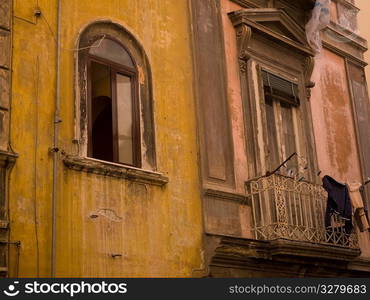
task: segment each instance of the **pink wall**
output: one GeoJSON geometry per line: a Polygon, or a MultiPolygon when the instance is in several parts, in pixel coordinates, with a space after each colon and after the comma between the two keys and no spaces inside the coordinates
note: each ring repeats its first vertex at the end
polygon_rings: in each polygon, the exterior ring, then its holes
{"type": "MultiPolygon", "coordinates": [[[[323,175],[329,175],[340,181],[361,182],[361,173],[353,119],[350,95],[347,79],[345,63],[343,58],[330,51],[323,49],[321,54],[316,57],[315,69],[312,78],[316,85],[312,90],[311,103],[313,126],[319,167],[323,175]]],[[[247,170],[246,144],[243,115],[243,109],[240,86],[239,65],[237,54],[237,47],[235,30],[227,14],[230,12],[240,10],[240,6],[228,0],[221,0],[221,9],[224,32],[226,59],[228,94],[233,134],[236,181],[238,192],[244,193],[244,183],[249,177],[247,170]]],[[[359,233],[362,256],[370,257],[370,241],[366,233],[359,233]]],[[[240,208],[239,212],[242,220],[248,219],[249,210],[240,208]]],[[[245,236],[249,235],[248,228],[242,228],[245,236]]]]}
{"type": "MultiPolygon", "coordinates": [[[[346,77],[346,71],[344,59],[330,51],[323,49],[322,53],[317,56],[312,80],[316,83],[316,87],[312,89],[311,108],[312,108],[314,132],[319,166],[323,174],[331,175],[341,181],[361,181],[361,175],[351,106],[349,90],[346,77]]],[[[239,10],[240,6],[228,0],[222,0],[221,5],[225,44],[228,85],[228,94],[231,111],[235,156],[237,182],[248,177],[246,168],[245,145],[245,140],[242,103],[240,92],[239,67],[237,57],[235,30],[226,13],[239,10]]]]}
{"type": "MultiPolygon", "coordinates": [[[[316,87],[312,91],[311,109],[312,108],[314,130],[319,166],[323,173],[334,177],[341,181],[361,181],[361,176],[355,134],[351,109],[350,99],[346,76],[346,71],[343,58],[325,49],[317,58],[313,78],[316,83],[316,87]]],[[[247,159],[245,153],[245,138],[242,102],[240,92],[239,66],[237,58],[237,51],[235,30],[226,13],[241,9],[240,6],[228,0],[221,1],[222,19],[224,27],[224,32],[228,85],[228,97],[231,113],[235,154],[235,166],[238,189],[242,189],[242,181],[248,178],[246,167],[247,159]]]]}
{"type": "Polygon", "coordinates": [[[341,181],[361,181],[361,176],[357,146],[349,91],[346,73],[345,63],[343,58],[327,50],[323,49],[322,53],[317,56],[315,67],[312,79],[317,84],[312,91],[311,104],[316,145],[319,167],[323,175],[327,174],[341,181]]]}

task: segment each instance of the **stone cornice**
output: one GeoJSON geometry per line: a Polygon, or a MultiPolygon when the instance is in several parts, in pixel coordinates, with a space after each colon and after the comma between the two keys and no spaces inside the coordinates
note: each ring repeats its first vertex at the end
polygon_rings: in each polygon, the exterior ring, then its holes
{"type": "Polygon", "coordinates": [[[246,196],[246,195],[239,194],[220,190],[212,189],[209,188],[204,190],[204,195],[210,197],[237,202],[243,204],[247,204],[248,200],[246,196]]]}
{"type": "Polygon", "coordinates": [[[244,8],[256,8],[261,7],[259,6],[255,3],[253,1],[247,0],[229,0],[239,5],[244,8]]]}
{"type": "MultiPolygon", "coordinates": [[[[314,268],[328,267],[340,273],[347,271],[351,271],[369,274],[370,270],[370,261],[362,262],[360,269],[356,264],[361,253],[360,249],[356,249],[327,245],[304,242],[299,242],[281,239],[268,241],[234,237],[222,235],[206,234],[206,240],[210,247],[207,247],[209,266],[221,266],[229,268],[248,268],[257,270],[263,266],[274,269],[277,265],[284,266],[289,271],[289,266],[298,265],[312,266],[314,268]],[[351,268],[348,266],[353,263],[351,268]]],[[[293,275],[295,271],[291,270],[293,275]]]]}
{"type": "Polygon", "coordinates": [[[102,161],[94,159],[68,155],[63,158],[64,165],[72,170],[95,174],[99,175],[119,178],[137,182],[147,184],[158,186],[162,186],[166,185],[169,181],[168,177],[165,176],[160,173],[147,170],[140,169],[132,167],[109,162],[102,161]]]}
{"type": "Polygon", "coordinates": [[[354,47],[357,48],[363,52],[367,51],[368,47],[367,42],[367,40],[362,37],[354,32],[349,30],[345,28],[339,24],[331,21],[327,29],[328,31],[328,29],[334,32],[338,35],[340,39],[354,47]]]}
{"type": "Polygon", "coordinates": [[[354,4],[346,0],[334,0],[335,2],[340,3],[350,9],[357,11],[357,12],[361,10],[354,4]]]}
{"type": "MultiPolygon", "coordinates": [[[[250,8],[267,7],[262,5],[264,1],[267,5],[268,1],[269,0],[261,1],[263,0],[258,1],[248,0],[229,0],[245,8],[250,8]]],[[[313,8],[314,4],[315,4],[315,0],[296,0],[294,1],[300,2],[304,4],[306,8],[310,9],[313,8]]]]}
{"type": "MultiPolygon", "coordinates": [[[[304,30],[284,11],[280,9],[269,8],[265,9],[246,9],[232,12],[228,14],[235,28],[238,28],[247,26],[264,34],[277,41],[290,47],[294,47],[295,49],[308,55],[313,56],[314,54],[312,50],[307,43],[304,30]],[[267,27],[268,22],[278,22],[293,36],[295,40],[287,37],[267,27]]],[[[245,48],[248,46],[244,41],[241,46],[245,48]]],[[[243,53],[247,49],[239,49],[239,53],[243,53]]],[[[248,33],[249,37],[252,33],[248,33]]]]}

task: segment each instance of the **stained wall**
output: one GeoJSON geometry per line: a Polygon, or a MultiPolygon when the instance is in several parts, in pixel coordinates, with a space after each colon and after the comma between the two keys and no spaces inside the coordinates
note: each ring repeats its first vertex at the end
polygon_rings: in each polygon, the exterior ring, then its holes
{"type": "MultiPolygon", "coordinates": [[[[194,269],[201,268],[201,234],[202,230],[195,115],[194,110],[192,60],[190,48],[190,29],[187,1],[158,0],[126,1],[107,0],[73,1],[61,0],[61,118],[59,140],[60,150],[58,154],[56,248],[56,276],[80,277],[159,276],[191,276],[194,269]],[[79,171],[70,170],[62,162],[64,156],[78,154],[78,150],[73,142],[75,131],[75,105],[76,47],[79,34],[87,24],[102,19],[111,20],[123,26],[134,35],[146,51],[151,67],[153,83],[154,113],[157,171],[169,179],[163,187],[79,171]]],[[[57,0],[15,0],[13,67],[11,142],[14,149],[19,155],[10,180],[10,200],[11,240],[20,242],[20,249],[11,248],[11,276],[33,277],[38,276],[51,277],[53,155],[49,152],[53,145],[53,133],[56,90],[56,62],[57,0]],[[42,16],[36,19],[34,11],[38,7],[42,16]]]]}

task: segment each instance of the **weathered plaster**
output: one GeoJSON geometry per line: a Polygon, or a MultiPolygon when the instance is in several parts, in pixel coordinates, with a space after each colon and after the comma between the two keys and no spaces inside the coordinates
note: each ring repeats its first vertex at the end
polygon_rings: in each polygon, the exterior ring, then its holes
{"type": "Polygon", "coordinates": [[[343,58],[327,50],[323,49],[322,53],[317,57],[313,77],[313,81],[317,83],[312,92],[311,105],[313,116],[313,123],[316,142],[319,167],[323,175],[327,174],[343,182],[352,181],[361,181],[361,175],[353,120],[351,108],[350,97],[346,74],[345,66],[343,58]]]}
{"type": "MultiPolygon", "coordinates": [[[[108,18],[123,25],[139,40],[148,56],[152,73],[156,142],[157,169],[170,181],[162,187],[145,182],[73,170],[63,165],[62,154],[58,163],[57,243],[56,274],[62,277],[191,276],[192,270],[201,267],[201,217],[195,115],[192,85],[193,75],[191,58],[188,8],[186,0],[175,1],[169,0],[117,1],[113,0],[67,1],[62,0],[61,119],[59,142],[62,153],[74,155],[78,154],[76,138],[80,134],[76,128],[75,96],[76,62],[75,58],[78,35],[86,25],[96,20],[108,18]],[[110,219],[100,214],[104,212],[112,212],[110,219]],[[122,218],[118,223],[112,219],[113,214],[122,218]]],[[[18,18],[14,19],[14,52],[12,142],[14,149],[19,151],[19,159],[11,176],[10,197],[11,239],[21,241],[18,267],[16,249],[12,249],[11,276],[32,277],[37,276],[50,277],[52,158],[48,152],[53,143],[53,124],[55,89],[55,72],[56,0],[38,0],[42,17],[35,20],[33,16],[35,1],[17,1],[14,13],[34,23],[18,18]]]]}

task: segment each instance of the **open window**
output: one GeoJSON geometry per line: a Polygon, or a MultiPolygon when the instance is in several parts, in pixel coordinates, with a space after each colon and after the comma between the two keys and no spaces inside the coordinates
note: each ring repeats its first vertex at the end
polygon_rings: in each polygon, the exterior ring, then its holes
{"type": "Polygon", "coordinates": [[[155,139],[153,107],[152,80],[150,65],[148,58],[142,46],[132,34],[119,24],[108,21],[98,21],[90,24],[82,32],[79,36],[77,57],[76,122],[74,143],[78,145],[78,157],[83,158],[90,158],[129,167],[134,167],[149,170],[156,170],[155,139]]]}
{"type": "Polygon", "coordinates": [[[88,147],[88,155],[93,158],[140,167],[140,122],[138,113],[139,109],[137,101],[138,96],[137,83],[137,70],[135,64],[127,50],[117,42],[110,39],[103,39],[95,42],[89,51],[88,72],[89,79],[88,128],[89,132],[88,147]]]}
{"type": "MultiPolygon", "coordinates": [[[[268,164],[267,168],[272,171],[283,161],[291,155],[298,152],[297,150],[295,130],[295,108],[299,106],[298,89],[298,85],[291,81],[264,70],[261,71],[263,82],[263,86],[265,105],[266,128],[267,134],[267,150],[268,164]]],[[[297,157],[294,157],[286,163],[285,174],[291,176],[297,174],[298,170],[298,164],[297,157]]]]}
{"type": "Polygon", "coordinates": [[[314,143],[310,106],[308,102],[310,98],[310,90],[314,85],[311,79],[314,63],[314,53],[308,44],[304,31],[298,20],[292,18],[284,9],[274,8],[243,9],[229,13],[230,20],[235,27],[238,47],[239,70],[245,120],[246,145],[248,158],[248,177],[253,178],[261,176],[277,169],[292,154],[296,153],[280,171],[283,175],[302,178],[308,181],[316,182],[317,161],[314,143]]]}

